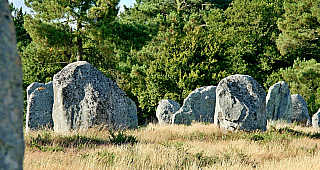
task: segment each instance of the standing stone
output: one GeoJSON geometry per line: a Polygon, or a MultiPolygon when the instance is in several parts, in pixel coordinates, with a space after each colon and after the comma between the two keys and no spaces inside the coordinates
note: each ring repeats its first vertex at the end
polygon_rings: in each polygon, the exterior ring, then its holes
{"type": "Polygon", "coordinates": [[[318,110],[312,117],[312,124],[313,128],[319,128],[320,126],[320,120],[319,122],[320,118],[320,109],[318,109],[318,110]]]}
{"type": "Polygon", "coordinates": [[[217,92],[216,108],[214,118],[214,123],[219,126],[223,129],[228,130],[244,130],[249,131],[259,129],[265,132],[267,123],[266,108],[266,94],[262,86],[251,77],[246,75],[232,75],[221,80],[217,87],[216,94],[217,92]]]}
{"type": "Polygon", "coordinates": [[[216,86],[204,86],[206,87],[202,87],[198,88],[189,94],[187,98],[184,100],[183,105],[173,116],[173,123],[178,124],[185,124],[189,125],[192,121],[203,122],[207,122],[212,123],[213,121],[215,111],[216,95],[216,86]]]}
{"type": "Polygon", "coordinates": [[[292,123],[293,122],[295,121],[304,126],[310,126],[311,124],[311,120],[309,115],[308,112],[307,104],[305,100],[302,96],[298,94],[293,94],[295,95],[291,95],[291,98],[293,106],[293,115],[291,119],[292,123]]]}
{"type": "Polygon", "coordinates": [[[134,129],[138,128],[138,122],[137,111],[137,107],[133,100],[131,100],[128,96],[127,99],[127,103],[128,107],[127,105],[128,110],[127,125],[129,129],[134,129]]]}
{"type": "Polygon", "coordinates": [[[156,116],[160,125],[168,124],[172,124],[172,117],[175,112],[179,110],[180,106],[176,101],[168,99],[164,99],[164,100],[159,101],[159,104],[156,111],[156,116]]]}
{"type": "Polygon", "coordinates": [[[34,90],[40,87],[44,87],[45,85],[46,84],[35,82],[33,83],[32,83],[28,86],[26,91],[27,93],[27,100],[28,100],[32,92],[34,92],[34,90]]]}
{"type": "Polygon", "coordinates": [[[21,61],[17,49],[16,42],[15,29],[10,14],[10,9],[7,0],[0,0],[0,97],[1,95],[0,102],[0,169],[9,170],[17,170],[22,169],[25,145],[23,135],[23,109],[22,86],[22,76],[21,61]]]}
{"type": "Polygon", "coordinates": [[[29,95],[28,100],[26,119],[26,132],[28,132],[31,130],[37,130],[43,128],[49,128],[49,129],[53,128],[53,124],[52,113],[54,99],[53,92],[53,86],[52,82],[50,82],[46,84],[33,83],[27,88],[27,93],[29,93],[29,90],[33,88],[36,84],[39,86],[29,95]]]}
{"type": "Polygon", "coordinates": [[[106,125],[117,129],[127,127],[128,107],[128,102],[127,97],[124,91],[120,89],[116,83],[108,79],[104,74],[87,62],[83,61],[79,61],[70,64],[65,67],[53,77],[54,101],[52,117],[54,122],[54,131],[59,132],[63,132],[73,130],[84,130],[97,125],[106,125]]]}
{"type": "Polygon", "coordinates": [[[277,83],[270,87],[267,95],[266,100],[267,119],[276,120],[281,119],[285,120],[290,123],[293,115],[293,110],[292,106],[291,95],[288,84],[283,81],[281,81],[277,83]]]}

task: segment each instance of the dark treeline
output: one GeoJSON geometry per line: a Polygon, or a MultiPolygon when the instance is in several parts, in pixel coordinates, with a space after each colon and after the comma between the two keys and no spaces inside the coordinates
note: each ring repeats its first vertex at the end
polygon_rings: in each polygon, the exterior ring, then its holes
{"type": "Polygon", "coordinates": [[[11,5],[14,22],[16,27],[18,46],[23,65],[24,81],[24,89],[32,82],[47,82],[52,80],[53,75],[69,63],[79,60],[86,60],[116,82],[138,106],[139,123],[143,124],[155,118],[155,111],[159,101],[167,98],[175,100],[181,104],[188,94],[196,88],[209,85],[217,85],[222,78],[234,74],[245,74],[251,76],[267,89],[273,84],[281,80],[288,82],[292,93],[299,93],[308,101],[310,115],[316,112],[320,105],[320,50],[319,46],[320,16],[320,0],[182,0],[139,0],[130,8],[125,7],[124,11],[119,13],[119,0],[25,0],[26,5],[31,9],[31,13],[27,14],[11,5]]]}

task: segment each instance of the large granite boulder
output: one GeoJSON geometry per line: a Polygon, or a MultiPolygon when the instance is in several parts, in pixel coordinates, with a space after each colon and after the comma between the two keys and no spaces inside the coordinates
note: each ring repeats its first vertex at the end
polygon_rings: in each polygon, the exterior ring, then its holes
{"type": "Polygon", "coordinates": [[[266,98],[266,103],[267,119],[276,120],[280,119],[285,120],[290,123],[293,115],[293,110],[292,106],[291,95],[288,84],[283,81],[281,81],[277,83],[270,87],[266,98]]]}
{"type": "Polygon", "coordinates": [[[128,115],[129,105],[133,106],[128,99],[124,91],[120,89],[116,83],[106,77],[104,74],[87,62],[83,61],[79,61],[70,64],[65,67],[53,77],[54,101],[52,117],[54,122],[54,131],[59,132],[74,130],[85,130],[91,127],[103,125],[118,129],[119,128],[124,128],[128,127],[128,115]]]}
{"type": "Polygon", "coordinates": [[[1,95],[0,104],[0,169],[7,170],[22,170],[25,145],[23,135],[23,109],[22,86],[22,76],[21,61],[17,49],[15,32],[15,28],[11,18],[9,5],[7,0],[0,0],[0,97],[1,95]]]}
{"type": "Polygon", "coordinates": [[[291,97],[293,108],[293,115],[291,119],[292,122],[297,122],[301,125],[306,126],[311,126],[311,120],[309,115],[308,112],[307,104],[305,100],[302,96],[298,94],[293,94],[295,95],[291,95],[291,97]]]}
{"type": "Polygon", "coordinates": [[[318,110],[312,117],[312,126],[315,128],[319,128],[320,126],[320,109],[318,109],[318,110]]]}
{"type": "Polygon", "coordinates": [[[172,118],[173,114],[179,110],[180,109],[180,105],[176,101],[168,99],[164,99],[160,101],[159,102],[156,112],[156,116],[160,125],[168,124],[172,124],[172,118]]]}
{"type": "Polygon", "coordinates": [[[46,84],[32,83],[27,89],[27,93],[29,93],[29,90],[34,88],[36,84],[37,85],[37,89],[36,87],[33,92],[29,95],[28,100],[27,108],[26,121],[26,132],[28,132],[31,130],[37,130],[43,128],[49,128],[49,129],[53,128],[53,124],[52,113],[54,99],[53,92],[53,84],[54,83],[50,82],[46,84]]]}
{"type": "Polygon", "coordinates": [[[198,88],[189,94],[185,100],[184,99],[183,106],[175,113],[174,114],[172,120],[174,124],[185,124],[189,125],[192,121],[203,122],[208,122],[212,124],[215,111],[216,95],[216,86],[204,86],[206,87],[202,87],[198,88]]]}
{"type": "Polygon", "coordinates": [[[214,118],[214,123],[224,130],[242,130],[249,131],[259,129],[262,131],[266,130],[267,119],[266,112],[266,94],[262,86],[251,77],[246,75],[232,75],[221,80],[218,85],[216,91],[217,94],[216,107],[214,118]]]}

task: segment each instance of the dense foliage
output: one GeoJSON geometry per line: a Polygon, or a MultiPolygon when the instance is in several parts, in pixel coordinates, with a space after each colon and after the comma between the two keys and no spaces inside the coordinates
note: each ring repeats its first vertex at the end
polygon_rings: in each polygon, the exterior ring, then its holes
{"type": "Polygon", "coordinates": [[[155,116],[156,107],[161,99],[170,98],[182,103],[189,93],[198,87],[218,84],[221,79],[231,74],[246,74],[251,76],[267,88],[278,81],[283,80],[289,82],[292,93],[299,93],[308,101],[310,114],[314,112],[320,105],[317,81],[319,56],[320,0],[225,0],[221,1],[213,0],[175,0],[139,0],[130,8],[125,7],[123,12],[119,12],[118,0],[25,0],[26,5],[31,8],[31,14],[25,14],[12,6],[17,32],[20,53],[22,57],[24,76],[24,87],[33,82],[46,82],[51,81],[53,75],[67,64],[79,60],[86,60],[92,64],[117,83],[138,106],[139,123],[142,124],[152,120],[155,116]],[[312,71],[312,77],[304,76],[312,71]],[[301,57],[302,61],[296,59],[301,57]]]}

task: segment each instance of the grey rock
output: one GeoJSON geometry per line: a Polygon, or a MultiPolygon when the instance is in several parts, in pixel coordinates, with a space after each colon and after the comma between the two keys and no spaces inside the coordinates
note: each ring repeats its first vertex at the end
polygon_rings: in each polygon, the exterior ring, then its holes
{"type": "Polygon", "coordinates": [[[52,111],[53,107],[54,98],[53,93],[53,84],[54,83],[50,82],[46,84],[32,83],[29,87],[33,87],[26,90],[28,91],[34,87],[35,87],[35,84],[38,86],[29,96],[28,101],[26,119],[26,132],[28,132],[31,130],[38,130],[42,128],[47,128],[52,129],[53,127],[52,111]]]}
{"type": "Polygon", "coordinates": [[[168,124],[172,124],[172,118],[173,114],[179,110],[180,109],[180,105],[176,101],[168,99],[164,99],[160,101],[159,102],[156,112],[156,116],[160,125],[168,124]]]}
{"type": "Polygon", "coordinates": [[[127,127],[128,105],[127,97],[124,91],[120,89],[116,83],[107,78],[104,74],[87,62],[83,61],[80,61],[70,64],[65,67],[53,77],[54,101],[52,117],[54,122],[54,131],[59,132],[63,132],[73,130],[84,130],[96,126],[105,125],[117,129],[127,127]]]}
{"type": "Polygon", "coordinates": [[[305,100],[302,96],[298,94],[293,94],[295,95],[291,95],[291,98],[293,106],[293,115],[291,119],[292,122],[296,122],[295,121],[304,126],[311,126],[311,120],[309,115],[308,112],[307,104],[305,100]]]}
{"type": "Polygon", "coordinates": [[[293,115],[293,110],[292,106],[291,95],[288,84],[283,81],[281,81],[277,83],[270,87],[267,95],[266,100],[267,119],[276,120],[280,119],[285,120],[290,123],[291,123],[291,119],[293,115]]]}
{"type": "Polygon", "coordinates": [[[266,94],[262,86],[251,77],[246,75],[232,75],[221,80],[218,85],[216,91],[217,98],[216,103],[216,108],[214,118],[214,123],[222,129],[234,131],[235,130],[242,130],[249,131],[259,129],[262,131],[266,130],[267,119],[266,112],[266,94]]]}
{"type": "Polygon", "coordinates": [[[32,92],[34,92],[34,90],[40,87],[44,87],[45,85],[46,84],[35,82],[33,83],[32,83],[28,86],[26,90],[27,94],[27,100],[28,100],[32,92]]]}
{"type": "Polygon", "coordinates": [[[319,128],[320,126],[320,120],[319,122],[320,118],[320,109],[318,109],[318,110],[312,117],[312,124],[313,128],[319,128]]]}
{"type": "Polygon", "coordinates": [[[15,28],[11,18],[9,5],[7,0],[0,0],[0,71],[0,97],[1,95],[0,104],[0,169],[9,170],[22,170],[25,145],[23,135],[23,109],[22,86],[22,76],[21,61],[17,49],[15,32],[15,28]]]}
{"type": "Polygon", "coordinates": [[[204,86],[206,87],[202,87],[198,88],[189,94],[188,97],[184,100],[183,105],[173,116],[173,123],[178,124],[185,124],[189,125],[192,121],[203,122],[207,122],[212,123],[213,121],[215,111],[216,95],[216,86],[204,86]]]}
{"type": "Polygon", "coordinates": [[[127,127],[130,129],[134,129],[138,128],[138,122],[137,111],[137,107],[133,100],[131,100],[128,96],[127,98],[127,104],[128,112],[127,123],[127,127]]]}

